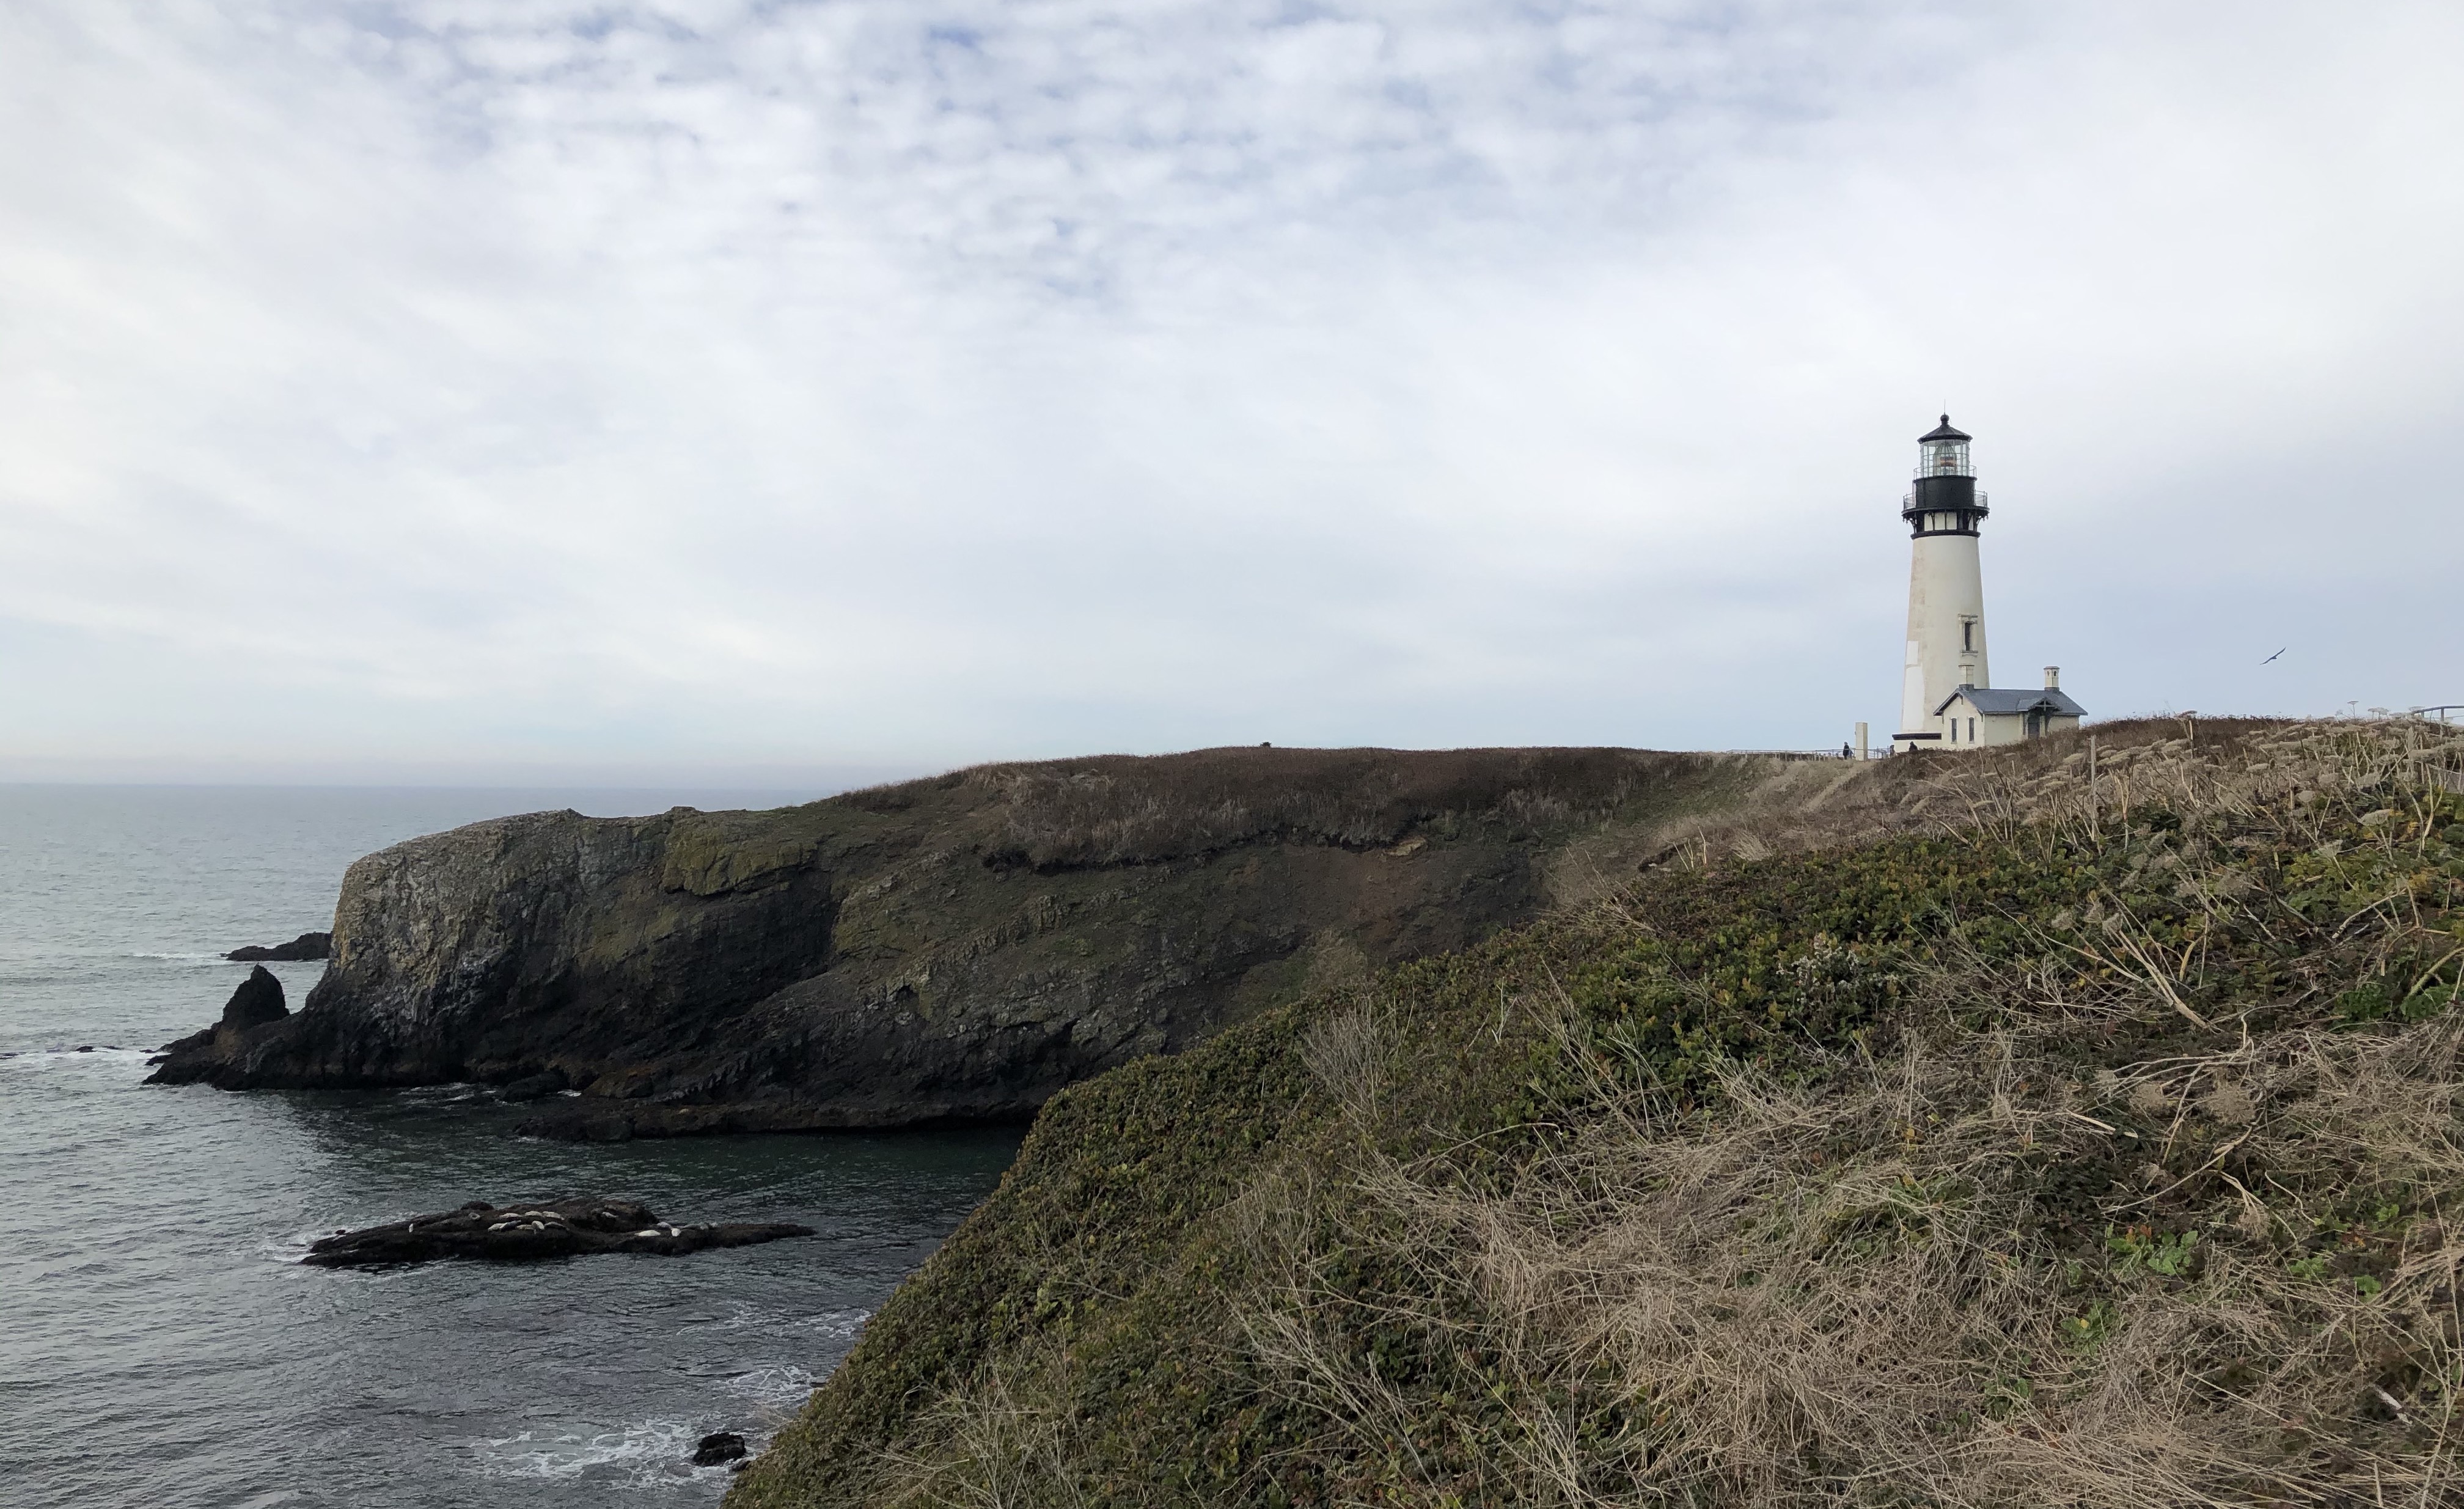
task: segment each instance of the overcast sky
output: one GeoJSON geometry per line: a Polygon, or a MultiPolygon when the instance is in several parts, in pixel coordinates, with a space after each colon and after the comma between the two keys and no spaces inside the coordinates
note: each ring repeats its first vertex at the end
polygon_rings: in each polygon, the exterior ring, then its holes
{"type": "Polygon", "coordinates": [[[1919,433],[1944,410],[1976,436],[1994,680],[2033,686],[2049,661],[2089,711],[2317,712],[2463,700],[2464,8],[2446,3],[2007,6],[995,0],[403,0],[395,4],[12,0],[0,32],[0,778],[800,781],[1006,758],[1233,743],[1816,747],[1896,716],[1909,544],[1897,512],[1919,433]]]}

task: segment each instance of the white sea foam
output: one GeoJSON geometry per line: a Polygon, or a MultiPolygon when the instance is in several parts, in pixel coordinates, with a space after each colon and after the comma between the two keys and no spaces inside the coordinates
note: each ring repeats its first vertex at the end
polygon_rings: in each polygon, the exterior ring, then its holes
{"type": "Polygon", "coordinates": [[[733,1301],[730,1315],[697,1321],[728,1330],[754,1329],[776,1331],[793,1330],[809,1332],[839,1340],[851,1340],[859,1334],[872,1312],[862,1309],[845,1309],[812,1313],[797,1313],[733,1301]]]}
{"type": "Polygon", "coordinates": [[[406,1102],[416,1104],[449,1104],[477,1099],[485,1093],[485,1087],[468,1082],[454,1082],[447,1084],[407,1087],[396,1092],[397,1098],[406,1102]]]}
{"type": "Polygon", "coordinates": [[[94,1045],[90,1051],[79,1048],[55,1048],[22,1050],[0,1055],[0,1060],[11,1068],[28,1071],[46,1071],[82,1066],[108,1065],[120,1070],[141,1066],[155,1054],[152,1050],[101,1045],[94,1045]]]}
{"type": "Polygon", "coordinates": [[[725,1379],[719,1386],[722,1390],[782,1415],[802,1407],[820,1381],[808,1370],[788,1364],[752,1368],[725,1379]]]}
{"type": "Polygon", "coordinates": [[[652,1420],[596,1434],[562,1433],[546,1435],[527,1431],[502,1439],[483,1439],[473,1443],[481,1454],[480,1476],[496,1478],[586,1480],[637,1489],[684,1487],[700,1480],[689,1458],[705,1430],[693,1424],[676,1420],[652,1420]]]}
{"type": "MultiPolygon", "coordinates": [[[[287,1264],[297,1265],[303,1263],[314,1242],[339,1233],[339,1229],[329,1227],[294,1232],[284,1237],[266,1237],[259,1240],[254,1249],[259,1255],[287,1264]]],[[[383,1279],[397,1276],[407,1269],[379,1268],[343,1271],[363,1279],[383,1279]]]]}
{"type": "Polygon", "coordinates": [[[299,1491],[289,1489],[278,1489],[260,1494],[235,1505],[232,1509],[273,1509],[276,1506],[294,1501],[302,1497],[299,1491]]]}

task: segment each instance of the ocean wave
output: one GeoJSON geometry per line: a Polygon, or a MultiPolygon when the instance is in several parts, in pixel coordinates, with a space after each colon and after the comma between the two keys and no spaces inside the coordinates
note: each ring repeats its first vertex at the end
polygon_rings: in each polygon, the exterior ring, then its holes
{"type": "Polygon", "coordinates": [[[123,1068],[132,1064],[140,1067],[155,1054],[155,1050],[95,1044],[91,1047],[30,1049],[0,1053],[0,1063],[10,1068],[25,1070],[45,1070],[84,1065],[105,1064],[123,1068]]]}
{"type": "Polygon", "coordinates": [[[454,1104],[480,1098],[486,1092],[486,1087],[471,1082],[454,1082],[451,1084],[412,1086],[396,1091],[398,1100],[413,1105],[454,1104]]]}
{"type": "Polygon", "coordinates": [[[529,1431],[502,1439],[483,1439],[473,1443],[481,1454],[479,1475],[491,1478],[584,1480],[635,1489],[685,1488],[708,1480],[706,1474],[725,1469],[694,1469],[689,1459],[704,1430],[685,1421],[659,1419],[627,1426],[621,1431],[585,1435],[571,1432],[545,1437],[529,1431]]]}
{"type": "Polygon", "coordinates": [[[757,1406],[775,1422],[800,1408],[821,1380],[804,1366],[789,1364],[759,1364],[727,1360],[694,1362],[678,1365],[676,1370],[688,1377],[713,1384],[719,1391],[757,1406]]]}
{"type": "Polygon", "coordinates": [[[719,1386],[722,1391],[767,1409],[781,1417],[802,1407],[821,1381],[807,1369],[790,1365],[753,1367],[724,1379],[719,1386]]]}
{"type": "Polygon", "coordinates": [[[725,1330],[755,1329],[769,1331],[806,1331],[840,1340],[851,1340],[859,1334],[872,1312],[863,1309],[845,1309],[812,1313],[801,1313],[758,1306],[740,1301],[730,1304],[731,1314],[725,1317],[694,1318],[694,1321],[725,1330]]]}
{"type": "Polygon", "coordinates": [[[257,1243],[255,1250],[260,1256],[290,1265],[302,1265],[314,1241],[326,1235],[335,1234],[334,1229],[324,1229],[313,1232],[298,1232],[283,1238],[264,1238],[257,1243]]]}

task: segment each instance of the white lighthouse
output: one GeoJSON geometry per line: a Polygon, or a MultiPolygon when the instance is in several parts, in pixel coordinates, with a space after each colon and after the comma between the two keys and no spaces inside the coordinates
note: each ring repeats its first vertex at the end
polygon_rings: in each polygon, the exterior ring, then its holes
{"type": "Polygon", "coordinates": [[[2011,743],[2077,724],[2084,711],[2058,688],[2058,668],[2047,667],[2042,690],[2015,691],[1991,689],[1982,593],[1979,529],[1989,512],[1987,496],[1977,488],[1969,452],[1971,436],[1952,427],[1946,413],[1937,427],[1921,437],[1918,466],[1901,513],[1913,531],[1913,548],[1900,721],[1893,742],[1895,752],[2011,743]]]}

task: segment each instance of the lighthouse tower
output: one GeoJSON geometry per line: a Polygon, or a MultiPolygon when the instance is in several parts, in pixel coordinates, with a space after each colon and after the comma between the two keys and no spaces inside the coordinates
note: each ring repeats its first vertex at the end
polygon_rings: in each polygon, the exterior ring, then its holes
{"type": "Polygon", "coordinates": [[[2016,742],[2078,724],[2084,711],[2059,688],[2057,667],[2047,667],[2042,690],[1992,690],[1991,685],[1982,596],[1979,529],[1990,509],[1970,463],[1970,435],[1951,426],[1946,413],[1937,427],[1919,438],[1919,461],[1901,513],[1914,534],[1900,720],[1893,743],[1896,752],[2016,742]]]}
{"type": "Polygon", "coordinates": [[[1952,427],[1945,413],[1938,427],[1919,438],[1920,454],[1912,487],[1901,510],[1914,534],[1901,716],[1894,744],[1903,750],[1931,746],[1942,738],[1936,710],[1961,686],[1990,686],[1982,596],[1979,527],[1988,511],[1987,498],[1977,487],[1969,455],[1970,435],[1952,427]]]}

